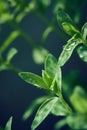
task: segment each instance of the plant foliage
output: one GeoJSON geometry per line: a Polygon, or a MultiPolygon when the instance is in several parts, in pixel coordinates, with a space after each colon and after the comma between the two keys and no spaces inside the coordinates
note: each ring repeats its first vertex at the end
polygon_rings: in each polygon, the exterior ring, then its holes
{"type": "MultiPolygon", "coordinates": [[[[78,55],[80,59],[86,63],[87,61],[87,21],[82,27],[80,32],[80,30],[77,25],[81,23],[82,9],[82,5],[86,4],[86,0],[82,1],[83,0],[75,0],[71,1],[65,0],[60,0],[53,2],[51,1],[53,0],[31,0],[27,3],[26,1],[22,0],[0,0],[0,25],[8,24],[12,28],[12,32],[8,35],[0,46],[0,71],[7,70],[12,70],[14,71],[27,83],[37,87],[38,88],[42,89],[47,92],[45,96],[38,98],[34,101],[31,104],[26,110],[21,118],[25,121],[34,113],[32,112],[37,111],[32,123],[31,128],[31,130],[35,130],[45,119],[49,114],[53,114],[55,116],[63,116],[64,118],[56,123],[54,127],[55,130],[59,130],[60,129],[66,125],[68,126],[69,130],[73,129],[80,130],[87,129],[87,96],[83,86],[76,84],[78,85],[73,85],[74,79],[76,78],[72,75],[68,75],[67,73],[68,76],[64,78],[62,73],[64,65],[69,61],[72,55],[75,51],[76,49],[78,55]],[[31,72],[27,72],[23,71],[19,68],[18,68],[14,66],[12,61],[18,51],[13,47],[11,47],[11,45],[18,37],[22,37],[23,38],[28,42],[32,49],[32,57],[36,64],[43,64],[44,66],[41,76],[38,75],[31,72]],[[37,17],[39,17],[47,26],[44,30],[41,39],[41,43],[40,45],[36,43],[30,35],[23,31],[21,27],[19,25],[22,21],[29,13],[31,13],[37,17]],[[45,49],[45,43],[48,37],[52,32],[55,32],[60,38],[66,42],[66,43],[63,47],[63,49],[57,59],[46,47],[45,49]],[[52,12],[53,16],[52,18],[52,22],[45,18],[45,15],[50,5],[54,5],[52,7],[52,12]],[[55,26],[58,22],[59,27],[55,26]],[[7,54],[7,56],[5,52],[8,48],[7,54]],[[69,12],[70,10],[70,15],[66,12],[69,12]]],[[[4,129],[0,127],[0,130],[11,130],[12,118],[12,116],[8,121],[4,129]]],[[[3,27],[2,25],[1,29],[2,31],[3,27]]],[[[76,77],[76,72],[75,75],[76,77]]]]}

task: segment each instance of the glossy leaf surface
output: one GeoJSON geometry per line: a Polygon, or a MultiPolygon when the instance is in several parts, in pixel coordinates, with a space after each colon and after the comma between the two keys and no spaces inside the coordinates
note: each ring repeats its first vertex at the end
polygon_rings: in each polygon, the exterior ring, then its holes
{"type": "Polygon", "coordinates": [[[62,52],[59,57],[58,62],[59,66],[62,66],[68,61],[72,54],[74,50],[78,45],[79,44],[81,43],[81,39],[75,39],[75,37],[76,35],[70,39],[64,47],[62,52]]]}
{"type": "Polygon", "coordinates": [[[23,120],[27,120],[34,112],[37,108],[47,97],[41,97],[33,101],[24,113],[22,117],[23,120]]]}
{"type": "Polygon", "coordinates": [[[43,79],[41,79],[43,78],[35,74],[28,72],[20,72],[19,75],[22,79],[28,83],[29,83],[40,88],[42,88],[47,89],[48,87],[45,83],[43,79]]]}
{"type": "Polygon", "coordinates": [[[41,123],[48,115],[51,111],[58,99],[57,97],[54,97],[47,99],[40,107],[37,112],[32,124],[31,128],[33,129],[31,130],[35,130],[41,123]]]}
{"type": "Polygon", "coordinates": [[[76,33],[80,33],[79,30],[70,23],[66,22],[62,23],[62,26],[65,32],[70,35],[72,36],[76,34],[76,33]]]}

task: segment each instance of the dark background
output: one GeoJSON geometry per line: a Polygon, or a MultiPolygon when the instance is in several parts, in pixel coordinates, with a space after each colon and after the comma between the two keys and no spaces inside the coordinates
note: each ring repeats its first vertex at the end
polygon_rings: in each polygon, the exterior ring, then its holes
{"type": "MultiPolygon", "coordinates": [[[[29,118],[30,119],[23,123],[21,119],[22,115],[31,102],[32,101],[36,98],[41,96],[45,94],[46,93],[42,90],[37,89],[37,88],[26,83],[15,73],[11,71],[4,71],[0,72],[0,125],[2,125],[4,127],[6,123],[10,116],[13,116],[13,119],[12,130],[30,130],[30,126],[35,115],[35,114],[29,118]]],[[[18,39],[13,42],[13,44],[9,47],[14,47],[18,49],[18,53],[12,61],[14,65],[20,68],[24,71],[28,71],[33,72],[37,74],[41,75],[41,70],[43,69],[43,65],[36,65],[33,60],[32,57],[32,49],[26,41],[21,37],[18,38],[18,39]]],[[[41,38],[42,33],[46,27],[46,25],[36,17],[32,14],[30,14],[25,17],[20,25],[24,31],[31,35],[35,41],[39,44],[40,44],[41,38]]],[[[79,58],[76,53],[74,53],[71,58],[62,69],[63,71],[63,76],[67,74],[70,70],[75,70],[75,69],[79,70],[79,78],[80,76],[82,80],[85,84],[87,74],[86,73],[86,69],[87,65],[79,59],[79,58]]],[[[55,32],[52,32],[46,41],[45,48],[47,48],[57,59],[62,49],[62,47],[65,43],[65,41],[64,41],[55,34],[55,32]]],[[[59,117],[54,117],[53,115],[49,115],[46,119],[37,129],[38,130],[53,130],[53,124],[59,120],[61,118],[59,117]]],[[[3,24],[2,27],[3,27],[3,31],[0,32],[0,44],[1,44],[11,31],[12,30],[10,26],[6,24],[3,24]]],[[[85,23],[87,20],[87,16],[86,12],[87,5],[85,5],[83,9],[83,12],[82,23],[85,23]]],[[[50,13],[51,7],[49,7],[46,14],[47,18],[50,19],[52,17],[50,13]]],[[[8,50],[4,53],[6,54],[9,49],[8,47],[8,50]]],[[[78,25],[81,26],[83,25],[78,25]]]]}

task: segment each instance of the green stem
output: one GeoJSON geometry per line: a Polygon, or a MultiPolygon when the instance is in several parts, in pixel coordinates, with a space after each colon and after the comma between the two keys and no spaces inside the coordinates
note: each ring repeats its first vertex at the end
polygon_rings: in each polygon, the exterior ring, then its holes
{"type": "Polygon", "coordinates": [[[9,46],[20,34],[20,32],[16,30],[10,33],[10,34],[6,39],[0,48],[0,53],[2,54],[9,46]]]}
{"type": "Polygon", "coordinates": [[[40,15],[42,14],[36,11],[33,11],[33,15],[34,14],[44,22],[47,26],[51,26],[56,34],[62,38],[62,39],[66,40],[66,35],[65,37],[64,33],[61,32],[55,25],[42,15],[40,15]]]}
{"type": "Polygon", "coordinates": [[[21,35],[29,44],[32,48],[38,47],[38,44],[31,38],[32,37],[28,35],[30,34],[28,34],[21,29],[18,25],[18,24],[13,22],[12,20],[11,22],[7,23],[11,26],[16,30],[10,33],[10,34],[6,39],[0,48],[0,54],[2,55],[6,49],[11,45],[9,44],[12,44],[15,39],[21,35]]]}
{"type": "Polygon", "coordinates": [[[72,114],[73,112],[69,105],[67,103],[64,99],[62,95],[60,97],[61,100],[64,104],[69,113],[72,114]]]}

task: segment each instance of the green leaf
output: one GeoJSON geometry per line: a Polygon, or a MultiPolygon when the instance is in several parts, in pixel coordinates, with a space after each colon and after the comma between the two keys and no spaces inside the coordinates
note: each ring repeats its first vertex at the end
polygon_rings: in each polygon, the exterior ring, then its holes
{"type": "Polygon", "coordinates": [[[78,46],[77,52],[79,56],[82,61],[87,62],[87,47],[85,46],[80,46],[79,48],[78,46]]]}
{"type": "Polygon", "coordinates": [[[53,114],[57,116],[64,116],[69,114],[69,113],[66,108],[64,104],[61,100],[60,97],[54,106],[51,112],[53,114]]]}
{"type": "Polygon", "coordinates": [[[48,115],[51,111],[58,99],[58,97],[52,97],[48,99],[47,99],[39,108],[33,121],[31,128],[33,130],[35,130],[42,122],[48,115]]]}
{"type": "Polygon", "coordinates": [[[87,128],[87,115],[81,114],[73,114],[75,115],[71,115],[66,118],[67,124],[73,129],[80,130],[84,130],[82,129],[86,130],[87,128]]]}
{"type": "Polygon", "coordinates": [[[48,55],[48,51],[44,48],[40,47],[41,48],[34,48],[33,51],[32,55],[35,62],[35,63],[40,64],[42,64],[45,60],[46,56],[48,55]]]}
{"type": "Polygon", "coordinates": [[[17,53],[17,50],[15,48],[11,48],[8,53],[7,56],[7,60],[5,60],[9,63],[12,59],[17,53]]]}
{"type": "Polygon", "coordinates": [[[47,85],[42,78],[42,77],[39,76],[30,72],[20,72],[19,75],[24,81],[31,84],[40,88],[48,89],[48,86],[47,85]]]}
{"type": "Polygon", "coordinates": [[[69,40],[68,41],[66,45],[64,47],[62,52],[59,57],[58,62],[59,66],[62,66],[68,61],[72,54],[74,50],[78,45],[79,44],[83,41],[79,38],[77,39],[76,37],[78,36],[76,35],[74,36],[69,40]]]}
{"type": "Polygon", "coordinates": [[[23,120],[27,120],[34,112],[38,107],[47,97],[42,97],[38,98],[31,103],[31,105],[29,105],[29,106],[25,112],[24,113],[22,117],[23,120]]]}
{"type": "Polygon", "coordinates": [[[70,100],[74,108],[77,112],[83,113],[87,113],[87,97],[85,92],[80,86],[76,86],[73,93],[70,98],[70,100]]]}
{"type": "Polygon", "coordinates": [[[18,30],[11,32],[11,33],[6,39],[0,48],[0,53],[3,53],[8,46],[20,35],[20,31],[16,31],[18,30]]]}
{"type": "Polygon", "coordinates": [[[76,34],[76,33],[80,33],[78,29],[70,23],[66,22],[62,23],[62,26],[65,32],[70,35],[72,36],[76,34]]]}
{"type": "Polygon", "coordinates": [[[52,82],[52,78],[48,75],[46,71],[42,70],[42,77],[44,81],[49,87],[50,88],[52,82]]]}
{"type": "Polygon", "coordinates": [[[59,22],[60,28],[61,26],[63,30],[68,34],[72,36],[76,34],[77,33],[79,33],[79,31],[73,23],[73,22],[69,15],[62,10],[58,10],[57,18],[58,24],[59,22]]]}
{"type": "Polygon", "coordinates": [[[46,59],[45,62],[44,66],[45,70],[50,77],[52,78],[52,82],[50,88],[51,90],[57,93],[61,90],[61,70],[59,66],[58,67],[58,63],[56,59],[53,55],[49,54],[46,59]]]}
{"type": "Polygon", "coordinates": [[[5,130],[11,130],[12,121],[12,117],[11,116],[7,123],[5,127],[5,130]]]}
{"type": "Polygon", "coordinates": [[[55,76],[56,71],[58,67],[58,64],[56,59],[52,54],[48,54],[48,56],[46,58],[44,66],[45,70],[49,76],[53,79],[55,76]]]}
{"type": "Polygon", "coordinates": [[[83,39],[86,43],[87,45],[87,21],[83,26],[81,31],[83,39]]]}
{"type": "Polygon", "coordinates": [[[42,35],[42,42],[45,42],[50,33],[53,31],[53,28],[54,27],[50,26],[46,28],[42,35]]]}

